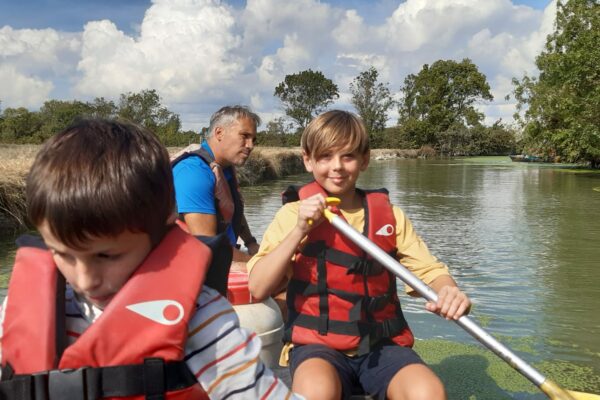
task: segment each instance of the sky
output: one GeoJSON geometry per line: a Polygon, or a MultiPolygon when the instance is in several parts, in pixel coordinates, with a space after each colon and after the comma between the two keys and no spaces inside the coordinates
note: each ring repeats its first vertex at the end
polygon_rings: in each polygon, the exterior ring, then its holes
{"type": "MultiPolygon", "coordinates": [[[[495,100],[476,104],[490,125],[500,118],[511,124],[515,100],[504,100],[512,90],[511,79],[526,74],[536,76],[535,58],[543,48],[546,37],[553,29],[557,0],[202,0],[0,0],[0,109],[22,107],[35,111],[49,99],[91,101],[98,96],[117,101],[121,94],[155,88],[168,109],[180,115],[184,129],[198,130],[207,125],[211,114],[223,105],[243,104],[250,107],[262,117],[264,123],[284,115],[283,106],[273,92],[286,75],[309,69],[320,71],[338,86],[340,97],[331,107],[353,111],[349,84],[362,72],[373,66],[378,70],[380,79],[399,100],[404,78],[441,59],[459,61],[470,58],[487,78],[495,100]]],[[[398,114],[395,110],[389,114],[388,126],[396,123],[398,114]]]]}

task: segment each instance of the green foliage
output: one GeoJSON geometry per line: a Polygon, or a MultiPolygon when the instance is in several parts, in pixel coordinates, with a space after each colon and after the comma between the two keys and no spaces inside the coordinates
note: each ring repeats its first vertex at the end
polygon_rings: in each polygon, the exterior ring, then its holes
{"type": "Polygon", "coordinates": [[[111,119],[117,116],[118,109],[114,102],[110,100],[107,100],[102,97],[98,98],[95,98],[93,102],[89,104],[91,108],[91,117],[98,118],[111,119]]]}
{"type": "Polygon", "coordinates": [[[144,126],[156,133],[163,143],[168,146],[181,146],[199,142],[200,136],[194,132],[181,132],[180,118],[162,105],[160,97],[155,90],[145,90],[139,93],[129,93],[121,95],[118,107],[113,101],[98,97],[91,102],[51,100],[45,102],[38,112],[32,112],[24,108],[8,108],[3,111],[0,118],[0,141],[6,143],[41,143],[46,139],[82,118],[122,118],[144,126]]]}
{"type": "Polygon", "coordinates": [[[339,97],[338,88],[332,81],[324,76],[322,72],[309,69],[296,74],[286,75],[285,79],[275,89],[274,95],[278,97],[284,105],[285,113],[303,129],[311,119],[322,111],[326,109],[329,104],[339,97]]]}
{"type": "Polygon", "coordinates": [[[452,132],[447,133],[448,130],[456,131],[457,127],[473,127],[480,124],[484,117],[473,105],[480,100],[493,100],[485,75],[479,72],[477,66],[468,59],[463,59],[460,63],[452,60],[438,60],[430,66],[425,64],[422,69],[417,75],[411,74],[405,80],[402,88],[403,96],[399,108],[399,125],[402,126],[407,140],[417,146],[428,144],[436,148],[447,147],[448,143],[443,142],[452,132]]]}
{"type": "Polygon", "coordinates": [[[374,133],[383,131],[385,128],[388,110],[393,107],[395,103],[386,84],[378,82],[378,72],[376,68],[372,67],[366,71],[361,72],[353,81],[350,85],[350,90],[352,94],[351,101],[364,123],[368,133],[371,135],[371,139],[374,140],[374,133]]]}
{"type": "Polygon", "coordinates": [[[72,124],[80,118],[90,117],[93,113],[90,104],[75,100],[73,101],[49,100],[44,103],[39,112],[39,116],[43,123],[36,135],[39,141],[43,141],[72,124]]]}
{"type": "Polygon", "coordinates": [[[121,94],[118,109],[118,117],[128,120],[146,127],[155,133],[165,144],[172,145],[176,145],[179,138],[178,136],[181,126],[179,115],[175,114],[162,105],[160,95],[153,89],[151,90],[144,90],[138,93],[121,94]]]}
{"type": "Polygon", "coordinates": [[[518,102],[516,116],[523,128],[523,147],[532,153],[543,156],[560,155],[565,161],[588,163],[594,167],[600,167],[600,67],[600,4],[594,0],[558,1],[555,31],[547,37],[545,49],[536,59],[536,64],[540,72],[539,77],[524,76],[521,80],[513,79],[515,97],[518,102]]]}
{"type": "Polygon", "coordinates": [[[33,138],[40,128],[42,124],[38,113],[31,112],[25,108],[21,107],[16,109],[12,108],[7,108],[3,111],[2,116],[0,134],[0,141],[6,143],[30,143],[34,142],[33,138]]]}
{"type": "Polygon", "coordinates": [[[395,127],[387,127],[382,131],[373,133],[370,137],[370,144],[371,148],[403,149],[407,149],[416,148],[417,146],[409,141],[403,131],[402,127],[397,126],[395,127]]]}
{"type": "Polygon", "coordinates": [[[285,118],[279,117],[267,123],[265,131],[259,132],[257,134],[257,144],[261,146],[276,147],[290,147],[299,146],[301,133],[302,131],[298,129],[294,129],[293,124],[286,123],[285,118]]]}
{"type": "Polygon", "coordinates": [[[441,144],[439,150],[442,155],[459,156],[486,155],[506,155],[514,153],[516,147],[514,133],[497,121],[492,127],[487,127],[480,124],[470,128],[460,124],[455,124],[441,134],[441,144]]]}

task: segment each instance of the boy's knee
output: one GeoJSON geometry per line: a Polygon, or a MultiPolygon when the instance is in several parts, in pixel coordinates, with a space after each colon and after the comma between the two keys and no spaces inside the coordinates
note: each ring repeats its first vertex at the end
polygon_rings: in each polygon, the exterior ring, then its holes
{"type": "Polygon", "coordinates": [[[446,400],[446,396],[445,389],[442,383],[438,380],[430,382],[426,384],[416,385],[410,388],[408,395],[407,400],[446,400]]]}
{"type": "Polygon", "coordinates": [[[342,392],[342,386],[337,372],[333,366],[323,359],[313,358],[301,363],[296,370],[293,377],[292,386],[292,390],[296,393],[300,394],[308,400],[336,400],[341,398],[342,392]]]}
{"type": "Polygon", "coordinates": [[[394,400],[446,400],[446,394],[444,386],[440,379],[427,367],[423,365],[412,365],[399,371],[394,377],[390,383],[387,390],[387,398],[394,400]]]}

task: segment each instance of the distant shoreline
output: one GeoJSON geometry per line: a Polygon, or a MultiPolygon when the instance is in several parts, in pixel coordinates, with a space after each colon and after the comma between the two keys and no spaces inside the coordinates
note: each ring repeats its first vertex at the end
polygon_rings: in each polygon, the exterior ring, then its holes
{"type": "MultiPolygon", "coordinates": [[[[8,234],[12,231],[20,231],[27,228],[25,213],[25,178],[41,145],[0,144],[0,197],[0,234],[8,234]]],[[[254,185],[264,181],[275,180],[291,175],[304,172],[304,167],[301,157],[301,151],[299,147],[290,148],[282,147],[257,147],[243,167],[238,168],[238,177],[241,186],[254,185]]],[[[371,159],[376,160],[399,158],[426,158],[434,155],[430,151],[417,149],[413,150],[373,149],[371,153],[371,159]]],[[[184,147],[168,147],[169,153],[173,154],[179,151],[184,147]]]]}

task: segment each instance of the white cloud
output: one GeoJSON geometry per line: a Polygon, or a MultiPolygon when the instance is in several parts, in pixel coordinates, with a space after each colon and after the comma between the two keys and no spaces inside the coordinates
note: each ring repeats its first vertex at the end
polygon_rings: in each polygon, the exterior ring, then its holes
{"type": "Polygon", "coordinates": [[[0,29],[0,82],[2,82],[2,88],[0,92],[0,99],[4,107],[20,107],[37,108],[45,101],[49,99],[51,93],[55,86],[53,82],[57,80],[68,80],[74,72],[73,64],[76,59],[80,43],[77,35],[60,33],[52,29],[35,30],[31,29],[13,29],[9,26],[5,26],[0,29]]]}
{"type": "Polygon", "coordinates": [[[342,49],[347,49],[351,51],[357,47],[360,47],[368,37],[369,33],[362,17],[358,15],[356,10],[348,10],[338,25],[333,31],[333,37],[334,39],[342,49]]]}
{"type": "MultiPolygon", "coordinates": [[[[510,80],[525,73],[535,74],[535,57],[543,47],[546,35],[552,31],[556,9],[555,0],[543,11],[515,5],[509,0],[454,0],[450,2],[433,0],[409,0],[402,2],[385,18],[369,18],[369,7],[344,10],[342,1],[336,6],[318,0],[247,0],[245,8],[236,8],[225,1],[213,0],[153,0],[136,34],[126,34],[109,20],[87,22],[81,34],[68,34],[53,30],[18,30],[6,27],[0,29],[0,58],[3,74],[17,77],[10,81],[11,102],[33,104],[30,95],[24,92],[21,101],[16,87],[38,87],[38,102],[45,96],[69,95],[74,98],[102,96],[113,99],[125,92],[156,88],[170,109],[181,114],[185,129],[205,126],[211,113],[222,105],[238,103],[249,104],[263,116],[281,115],[281,106],[273,95],[275,86],[286,76],[309,68],[320,71],[338,85],[341,97],[333,106],[351,109],[348,85],[361,72],[373,65],[378,69],[382,81],[389,82],[391,91],[396,94],[408,73],[418,73],[424,63],[432,63],[439,59],[460,60],[468,56],[488,78],[495,98],[493,103],[481,106],[495,116],[510,119],[513,105],[504,100],[505,91],[511,89],[510,80]]],[[[0,99],[5,107],[10,105],[3,87],[0,99]]]]}
{"type": "Polygon", "coordinates": [[[158,90],[166,102],[199,99],[206,95],[218,97],[223,90],[223,83],[231,81],[244,70],[244,60],[235,54],[241,39],[232,32],[235,22],[228,7],[212,1],[178,1],[156,0],[146,13],[141,28],[139,37],[133,38],[120,31],[109,21],[90,22],[85,27],[83,37],[83,52],[78,68],[84,75],[77,86],[78,92],[87,95],[118,93],[154,88],[158,90]]]}
{"type": "Polygon", "coordinates": [[[0,94],[0,100],[4,108],[11,107],[16,108],[20,107],[33,108],[39,107],[44,101],[48,99],[49,94],[53,88],[53,84],[48,81],[44,81],[38,78],[32,76],[28,76],[17,71],[14,66],[0,65],[0,80],[3,84],[3,88],[0,94]]]}

